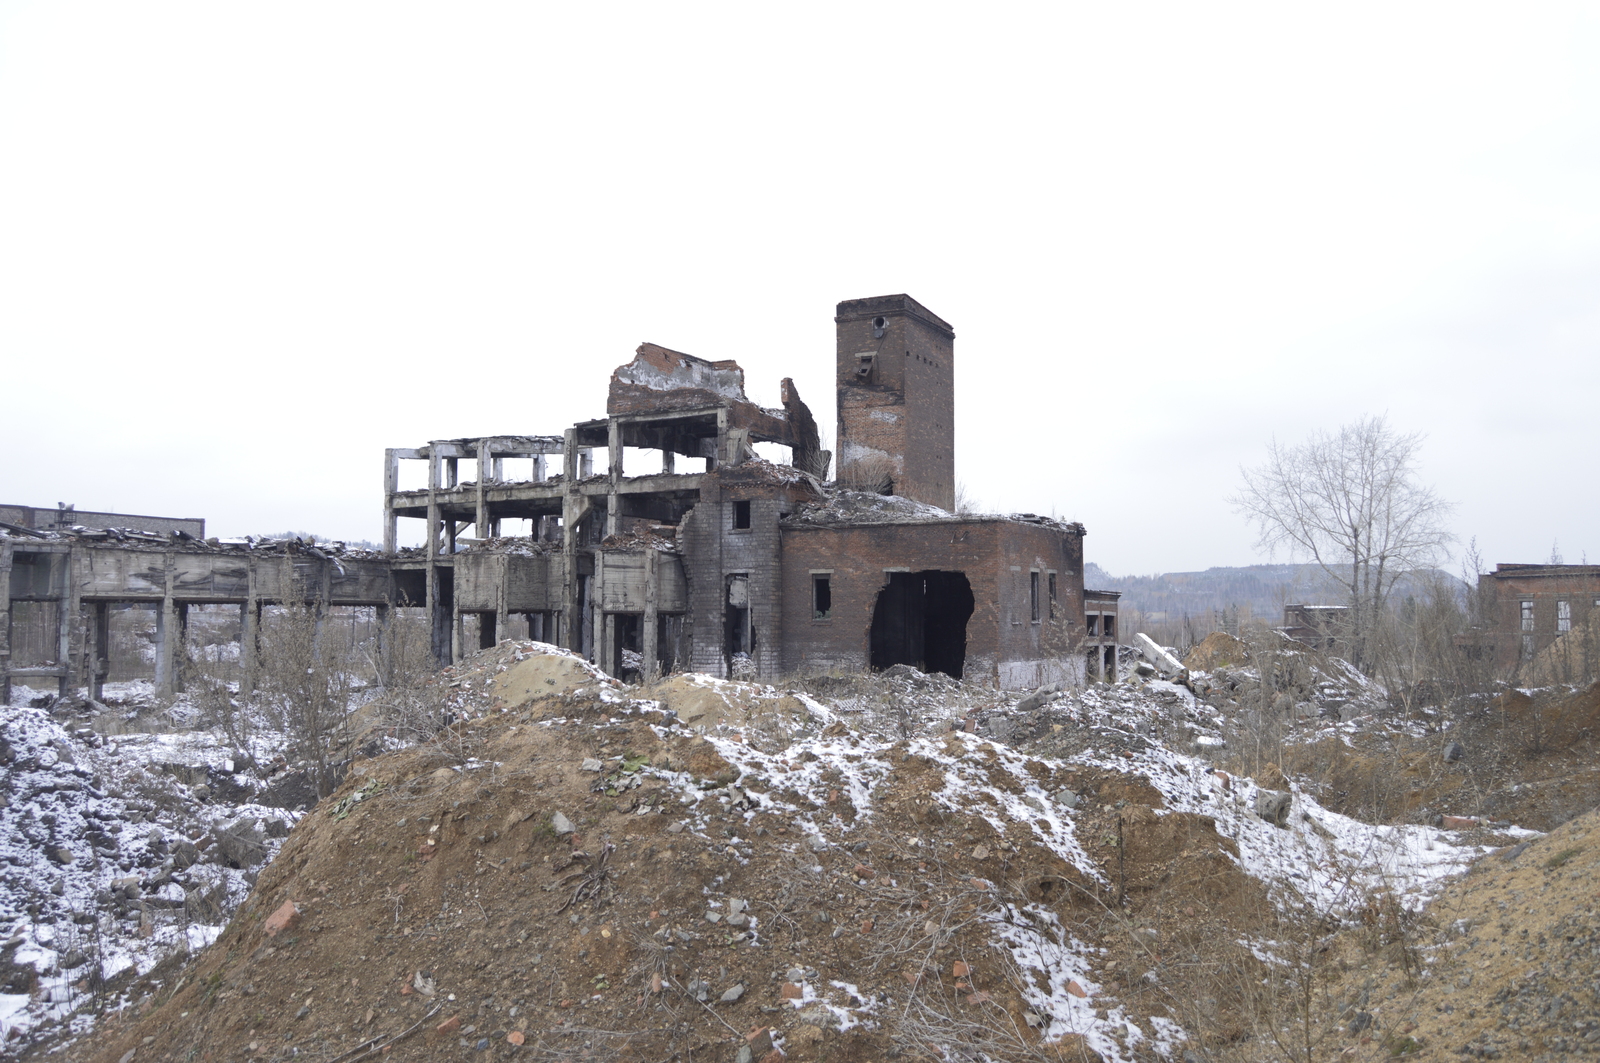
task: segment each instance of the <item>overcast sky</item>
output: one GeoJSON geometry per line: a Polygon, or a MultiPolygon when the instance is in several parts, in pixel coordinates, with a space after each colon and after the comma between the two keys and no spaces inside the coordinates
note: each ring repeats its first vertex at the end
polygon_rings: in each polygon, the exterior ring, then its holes
{"type": "Polygon", "coordinates": [[[235,4],[207,3],[0,3],[0,502],[206,517],[213,535],[304,529],[332,537],[380,538],[382,448],[488,433],[547,434],[603,413],[608,374],[644,340],[744,366],[752,399],[773,406],[787,374],[832,433],[833,304],[842,299],[907,291],[956,328],[958,477],[989,510],[1050,512],[1086,523],[1088,558],[1120,575],[1265,561],[1225,499],[1268,446],[1380,412],[1399,430],[1426,432],[1421,476],[1457,505],[1454,528],[1493,561],[1600,560],[1600,21],[1592,5],[871,4],[235,4]]]}

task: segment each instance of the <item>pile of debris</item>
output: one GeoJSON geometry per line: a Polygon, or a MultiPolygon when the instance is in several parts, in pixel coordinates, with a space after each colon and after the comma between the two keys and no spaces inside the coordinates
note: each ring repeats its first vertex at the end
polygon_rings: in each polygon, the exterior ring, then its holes
{"type": "Polygon", "coordinates": [[[65,1020],[68,1029],[88,1030],[93,1008],[116,996],[116,989],[176,954],[203,947],[218,934],[297,819],[297,813],[252,803],[253,781],[233,772],[235,754],[200,735],[126,735],[108,739],[86,728],[67,729],[38,709],[0,707],[0,980],[0,1042],[8,1042],[41,1021],[65,1020]]]}
{"type": "Polygon", "coordinates": [[[1320,921],[1358,923],[1366,900],[1381,890],[1412,909],[1484,849],[1427,826],[1372,827],[1329,812],[1288,779],[1235,777],[1162,741],[1171,729],[1203,726],[1212,711],[1175,683],[1037,692],[1021,700],[901,669],[892,694],[943,706],[912,719],[809,692],[683,676],[650,692],[623,687],[564,650],[506,642],[446,678],[458,721],[431,743],[356,762],[342,789],[304,819],[214,946],[183,968],[155,972],[137,986],[138,1000],[67,1051],[110,1063],[136,1047],[140,1059],[352,1058],[366,1051],[417,1060],[460,1050],[500,1057],[874,1060],[909,1044],[933,1058],[1143,1059],[1223,1046],[1247,1035],[1235,1010],[1206,1007],[1221,971],[1267,970],[1272,942],[1307,909],[1320,921]]]}

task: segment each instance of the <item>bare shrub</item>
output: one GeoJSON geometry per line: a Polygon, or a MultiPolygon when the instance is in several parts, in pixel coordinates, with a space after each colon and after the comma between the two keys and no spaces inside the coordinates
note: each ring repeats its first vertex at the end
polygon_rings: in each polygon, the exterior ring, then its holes
{"type": "Polygon", "coordinates": [[[838,485],[847,489],[879,494],[893,494],[896,471],[892,458],[882,454],[873,454],[850,463],[840,469],[838,485]]]}

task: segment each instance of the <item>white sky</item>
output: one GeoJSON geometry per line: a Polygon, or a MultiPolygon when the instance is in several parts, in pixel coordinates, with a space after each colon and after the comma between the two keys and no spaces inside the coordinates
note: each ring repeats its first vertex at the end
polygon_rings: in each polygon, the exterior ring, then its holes
{"type": "Polygon", "coordinates": [[[1086,523],[1088,557],[1118,575],[1264,561],[1224,499],[1269,443],[1384,411],[1399,431],[1425,431],[1424,478],[1457,503],[1457,533],[1478,538],[1488,562],[1600,559],[1600,438],[1600,17],[1585,5],[869,4],[36,4],[0,3],[0,502],[206,517],[213,535],[304,529],[335,537],[380,537],[382,448],[484,433],[550,433],[603,412],[608,375],[643,340],[744,365],[752,399],[772,406],[787,374],[832,433],[833,305],[841,299],[907,291],[956,327],[958,476],[988,509],[1051,512],[1086,523]]]}

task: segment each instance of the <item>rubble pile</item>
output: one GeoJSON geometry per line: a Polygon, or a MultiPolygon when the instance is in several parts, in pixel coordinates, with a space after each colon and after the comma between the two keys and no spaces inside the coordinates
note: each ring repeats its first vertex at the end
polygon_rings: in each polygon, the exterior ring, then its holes
{"type": "MultiPolygon", "coordinates": [[[[61,530],[40,530],[11,525],[0,526],[0,536],[26,540],[105,542],[134,547],[147,546],[164,551],[177,550],[188,553],[233,553],[260,556],[306,556],[321,560],[350,559],[386,559],[392,556],[377,550],[351,546],[342,541],[318,540],[313,537],[291,537],[245,536],[236,538],[198,537],[182,531],[159,533],[124,528],[92,529],[80,526],[61,530]]],[[[400,552],[407,556],[423,553],[422,548],[410,547],[400,552]]]]}
{"type": "Polygon", "coordinates": [[[122,986],[173,955],[208,945],[248,893],[259,868],[271,858],[297,817],[294,813],[248,802],[253,789],[231,773],[233,754],[202,736],[125,735],[107,739],[85,728],[67,729],[36,708],[0,707],[0,961],[0,1043],[8,1043],[42,1020],[66,1020],[69,1029],[88,1029],[93,1013],[73,1015],[83,1005],[114,1001],[122,986]],[[212,800],[221,791],[232,801],[212,800]]]}
{"type": "Polygon", "coordinates": [[[1161,740],[1172,728],[1204,726],[1210,710],[1177,683],[1004,695],[901,669],[877,694],[836,681],[835,695],[681,676],[651,691],[624,687],[563,650],[508,641],[442,676],[458,721],[430,743],[355,762],[341,790],[305,817],[215,944],[184,967],[155,971],[137,986],[137,1002],[102,1021],[91,1039],[61,1046],[72,1058],[213,1059],[353,1058],[368,1051],[395,1059],[502,1058],[875,1060],[911,1043],[932,1058],[1175,1059],[1240,1037],[1224,1020],[1196,1013],[1220,965],[1254,966],[1289,914],[1310,909],[1334,923],[1359,922],[1362,899],[1384,889],[1413,909],[1489,844],[1425,826],[1371,827],[1326,810],[1290,780],[1235,777],[1161,740]]]}

